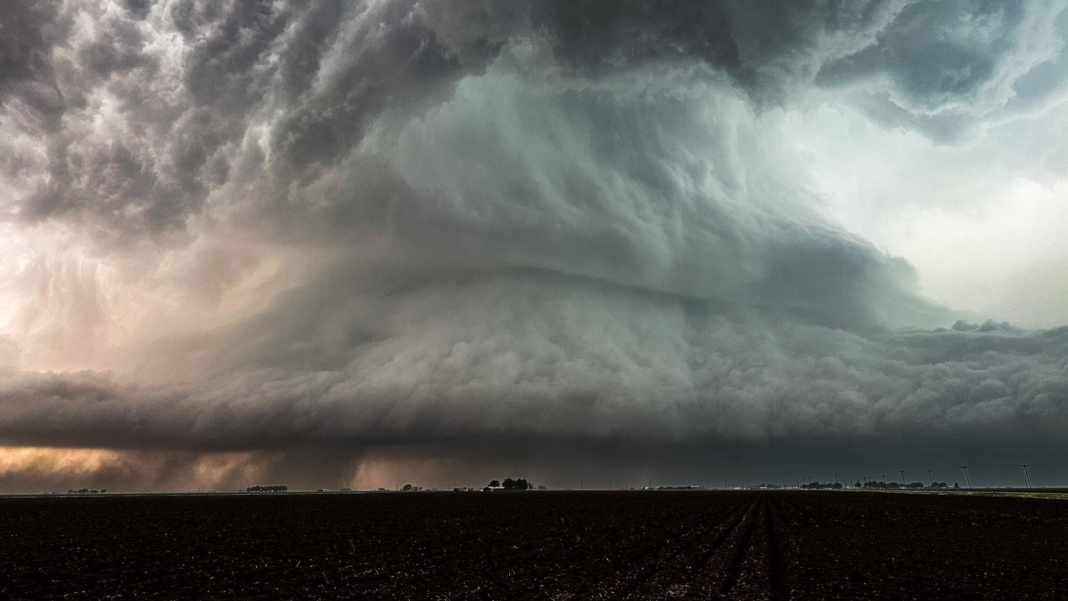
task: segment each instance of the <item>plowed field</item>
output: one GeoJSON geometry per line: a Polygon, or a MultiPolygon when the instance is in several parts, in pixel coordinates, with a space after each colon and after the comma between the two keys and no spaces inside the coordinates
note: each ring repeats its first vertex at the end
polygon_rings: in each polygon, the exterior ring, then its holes
{"type": "Polygon", "coordinates": [[[1025,499],[840,492],[538,492],[534,493],[453,493],[0,499],[0,598],[174,598],[543,599],[814,599],[1068,599],[1068,501],[1025,499]]]}

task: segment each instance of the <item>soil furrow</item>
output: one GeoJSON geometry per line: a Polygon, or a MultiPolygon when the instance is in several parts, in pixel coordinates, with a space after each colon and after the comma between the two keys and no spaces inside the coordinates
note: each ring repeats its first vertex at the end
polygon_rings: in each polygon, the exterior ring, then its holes
{"type": "Polygon", "coordinates": [[[783,542],[779,534],[779,530],[782,526],[776,503],[774,499],[769,505],[766,523],[769,554],[768,559],[770,573],[772,601],[789,601],[789,591],[786,585],[786,565],[782,553],[782,546],[783,542]]]}
{"type": "Polygon", "coordinates": [[[689,560],[690,556],[712,530],[721,527],[721,533],[715,537],[712,548],[718,547],[728,536],[748,510],[749,504],[741,503],[734,506],[729,510],[706,520],[708,527],[698,536],[693,538],[687,546],[676,551],[669,560],[644,573],[629,586],[627,593],[619,598],[627,598],[633,594],[636,598],[646,598],[679,597],[688,592],[694,571],[695,562],[689,560]]]}
{"type": "MultiPolygon", "coordinates": [[[[738,547],[732,563],[728,569],[726,576],[720,588],[720,595],[727,596],[734,592],[745,576],[753,576],[754,572],[745,568],[751,568],[750,559],[757,555],[755,545],[753,541],[754,535],[760,531],[758,524],[766,517],[766,498],[762,497],[753,505],[757,513],[748,522],[748,526],[738,547]]],[[[761,588],[758,586],[754,587],[751,582],[749,587],[743,588],[761,588]]],[[[760,574],[755,574],[757,578],[760,574]]]]}
{"type": "Polygon", "coordinates": [[[704,552],[697,562],[692,566],[691,570],[692,574],[696,574],[702,570],[706,566],[717,551],[720,550],[729,537],[735,533],[741,523],[746,517],[753,506],[751,503],[745,510],[738,513],[734,518],[729,526],[720,533],[708,550],[704,552]]]}
{"type": "Polygon", "coordinates": [[[743,533],[725,577],[720,589],[721,594],[727,593],[734,587],[740,574],[742,564],[745,558],[754,529],[754,524],[755,518],[752,514],[758,507],[760,501],[754,501],[743,521],[743,533]]]}
{"type": "MultiPolygon", "coordinates": [[[[621,592],[606,598],[615,599],[625,599],[629,597],[643,585],[652,579],[686,551],[691,549],[698,543],[702,536],[722,522],[721,516],[730,514],[737,507],[742,505],[736,505],[710,519],[706,517],[699,518],[694,523],[701,527],[700,531],[687,537],[688,543],[681,547],[669,548],[665,545],[654,548],[637,560],[619,570],[617,574],[625,584],[621,592]],[[634,567],[658,551],[667,555],[666,559],[660,560],[655,559],[638,568],[634,567]]],[[[597,590],[596,585],[590,590],[597,590]]]]}
{"type": "Polygon", "coordinates": [[[760,501],[759,496],[747,505],[746,509],[740,513],[703,554],[693,567],[691,571],[693,582],[684,598],[689,599],[699,599],[718,598],[728,577],[736,555],[744,550],[744,546],[748,544],[748,539],[751,534],[755,513],[760,501]]]}

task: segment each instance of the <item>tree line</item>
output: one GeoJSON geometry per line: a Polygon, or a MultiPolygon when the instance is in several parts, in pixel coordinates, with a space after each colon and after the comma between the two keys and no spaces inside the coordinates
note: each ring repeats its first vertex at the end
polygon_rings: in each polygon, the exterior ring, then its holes
{"type": "Polygon", "coordinates": [[[259,492],[287,492],[289,487],[282,485],[275,485],[273,486],[254,486],[246,488],[246,492],[252,493],[259,492]]]}
{"type": "Polygon", "coordinates": [[[531,490],[535,487],[525,479],[521,478],[517,479],[507,478],[503,482],[496,480],[492,480],[486,488],[485,490],[490,490],[499,488],[503,488],[505,490],[531,490]]]}

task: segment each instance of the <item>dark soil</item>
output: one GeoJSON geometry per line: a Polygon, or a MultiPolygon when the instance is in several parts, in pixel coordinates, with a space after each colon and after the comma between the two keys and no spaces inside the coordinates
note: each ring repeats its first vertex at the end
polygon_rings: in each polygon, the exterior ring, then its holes
{"type": "Polygon", "coordinates": [[[1068,599],[1068,501],[1028,499],[837,492],[565,492],[499,493],[472,493],[52,498],[0,500],[0,598],[166,598],[553,599],[881,599],[1068,599]]]}

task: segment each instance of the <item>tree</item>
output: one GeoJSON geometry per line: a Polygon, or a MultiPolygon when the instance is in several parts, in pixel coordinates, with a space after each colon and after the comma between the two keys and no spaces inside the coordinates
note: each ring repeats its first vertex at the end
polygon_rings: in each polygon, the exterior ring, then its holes
{"type": "Polygon", "coordinates": [[[505,490],[513,490],[515,487],[515,481],[511,478],[507,478],[503,481],[502,485],[505,490]]]}
{"type": "Polygon", "coordinates": [[[492,479],[488,486],[492,488],[497,488],[501,486],[500,482],[499,481],[494,479],[493,481],[492,479]]]}
{"type": "Polygon", "coordinates": [[[283,485],[276,485],[274,486],[254,486],[246,488],[246,492],[252,493],[255,492],[288,492],[288,487],[283,485]]]}
{"type": "Polygon", "coordinates": [[[402,491],[412,491],[413,489],[412,485],[410,484],[405,484],[402,489],[402,491]]]}

